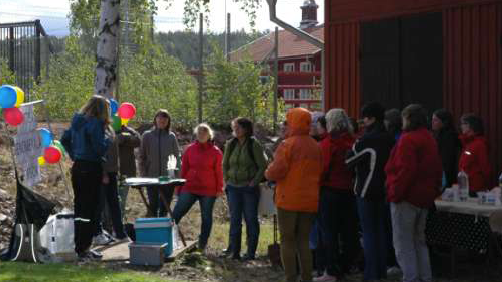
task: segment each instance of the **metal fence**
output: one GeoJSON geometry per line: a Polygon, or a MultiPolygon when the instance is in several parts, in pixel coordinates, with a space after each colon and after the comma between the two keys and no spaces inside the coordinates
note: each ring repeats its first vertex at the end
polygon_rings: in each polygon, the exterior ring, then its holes
{"type": "Polygon", "coordinates": [[[9,68],[15,75],[16,81],[16,85],[22,88],[25,92],[29,101],[32,88],[34,83],[39,83],[40,81],[42,66],[45,66],[45,76],[49,74],[49,56],[54,53],[53,49],[48,37],[38,19],[34,21],[10,23],[0,23],[0,58],[8,62],[9,68]]]}

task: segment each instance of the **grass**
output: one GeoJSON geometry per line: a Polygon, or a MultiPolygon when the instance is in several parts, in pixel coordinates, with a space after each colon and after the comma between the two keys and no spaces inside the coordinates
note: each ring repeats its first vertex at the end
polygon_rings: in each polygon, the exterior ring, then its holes
{"type": "Polygon", "coordinates": [[[45,281],[56,282],[88,281],[127,282],[149,282],[166,281],[175,282],[175,280],[169,280],[158,278],[154,276],[135,273],[131,271],[113,271],[96,264],[85,266],[80,266],[68,264],[39,264],[12,262],[0,263],[0,281],[11,281],[22,282],[26,281],[33,282],[41,282],[45,281]]]}

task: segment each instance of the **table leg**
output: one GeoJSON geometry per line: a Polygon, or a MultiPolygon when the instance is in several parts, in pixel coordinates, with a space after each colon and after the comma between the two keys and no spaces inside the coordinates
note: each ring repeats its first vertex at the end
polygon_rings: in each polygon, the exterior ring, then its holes
{"type": "MultiPolygon", "coordinates": [[[[162,192],[159,193],[161,198],[166,208],[167,212],[171,217],[173,221],[173,224],[176,225],[176,224],[174,221],[171,208],[170,209],[170,204],[167,200],[162,192]]],[[[181,231],[179,225],[177,226],[178,234],[179,235],[181,240],[182,240],[183,246],[187,246],[184,236],[181,231]]]]}
{"type": "Polygon", "coordinates": [[[139,187],[141,188],[138,188],[138,190],[142,199],[144,203],[147,208],[147,212],[148,210],[152,216],[155,214],[153,210],[152,211],[151,207],[146,199],[146,198],[143,191],[143,187],[139,187]]]}

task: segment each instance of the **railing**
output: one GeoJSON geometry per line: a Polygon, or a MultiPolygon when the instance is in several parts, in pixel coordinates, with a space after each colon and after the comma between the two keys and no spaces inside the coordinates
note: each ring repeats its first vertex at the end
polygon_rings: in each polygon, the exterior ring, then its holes
{"type": "Polygon", "coordinates": [[[0,23],[0,58],[8,62],[9,68],[15,75],[16,81],[16,85],[20,87],[25,91],[28,102],[30,98],[30,93],[34,83],[39,83],[40,81],[42,64],[44,64],[46,69],[46,75],[49,76],[49,56],[55,52],[39,20],[34,21],[10,23],[0,23]]]}

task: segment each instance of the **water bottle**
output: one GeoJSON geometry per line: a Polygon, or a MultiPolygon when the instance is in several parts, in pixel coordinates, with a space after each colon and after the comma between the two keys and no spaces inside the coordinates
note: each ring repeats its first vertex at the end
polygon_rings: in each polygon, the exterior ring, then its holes
{"type": "Polygon", "coordinates": [[[464,202],[468,200],[469,194],[469,181],[468,176],[464,171],[460,171],[458,174],[458,179],[457,177],[459,188],[459,198],[461,202],[464,202]]]}

